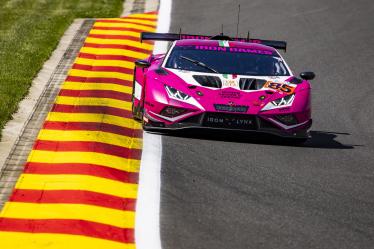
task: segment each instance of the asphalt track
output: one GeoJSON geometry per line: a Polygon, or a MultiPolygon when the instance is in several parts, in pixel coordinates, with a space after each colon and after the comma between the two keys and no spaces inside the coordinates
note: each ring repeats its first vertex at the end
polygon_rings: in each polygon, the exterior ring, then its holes
{"type": "MultiPolygon", "coordinates": [[[[310,1],[302,0],[266,1],[260,0],[246,1],[242,0],[240,33],[245,36],[249,28],[253,37],[287,40],[289,45],[285,57],[295,74],[305,70],[313,70],[318,76],[313,82],[313,115],[312,138],[305,146],[297,147],[283,145],[271,138],[256,137],[240,134],[220,134],[194,133],[163,137],[161,208],[161,233],[163,249],[274,248],[326,248],[333,249],[374,248],[374,83],[372,74],[374,62],[374,3],[369,0],[348,1],[344,0],[320,0],[310,1]]],[[[235,36],[236,26],[237,1],[225,0],[215,1],[209,0],[197,1],[173,0],[171,31],[178,33],[180,26],[185,33],[217,34],[224,23],[224,32],[235,36]]]]}

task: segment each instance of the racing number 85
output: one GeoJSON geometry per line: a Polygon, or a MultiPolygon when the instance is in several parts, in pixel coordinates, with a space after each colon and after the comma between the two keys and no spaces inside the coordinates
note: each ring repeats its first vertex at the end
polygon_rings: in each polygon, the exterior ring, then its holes
{"type": "Polygon", "coordinates": [[[294,87],[284,84],[272,82],[268,82],[266,85],[266,87],[276,90],[281,91],[285,93],[289,94],[293,93],[294,89],[294,87]]]}

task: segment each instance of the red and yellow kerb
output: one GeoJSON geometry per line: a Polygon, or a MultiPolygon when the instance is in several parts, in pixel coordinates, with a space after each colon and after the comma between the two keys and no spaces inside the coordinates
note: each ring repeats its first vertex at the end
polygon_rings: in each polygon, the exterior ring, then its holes
{"type": "Polygon", "coordinates": [[[140,33],[144,31],[155,31],[157,17],[155,13],[129,15],[125,18],[101,19],[96,21],[85,42],[49,114],[30,154],[23,173],[20,177],[13,193],[0,214],[0,249],[21,249],[47,248],[56,249],[77,248],[81,249],[104,248],[135,248],[134,232],[135,220],[135,211],[142,144],[142,132],[140,124],[132,120],[131,109],[131,100],[134,60],[147,58],[153,48],[151,43],[140,43],[140,33]]]}

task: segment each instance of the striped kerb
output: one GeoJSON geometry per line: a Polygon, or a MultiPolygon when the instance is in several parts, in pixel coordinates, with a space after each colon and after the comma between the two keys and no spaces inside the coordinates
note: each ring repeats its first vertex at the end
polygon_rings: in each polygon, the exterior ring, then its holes
{"type": "Polygon", "coordinates": [[[124,18],[102,19],[96,21],[85,42],[49,114],[30,154],[23,173],[20,177],[13,193],[0,214],[0,249],[33,248],[69,249],[116,248],[135,248],[134,232],[135,220],[135,211],[142,144],[142,134],[141,125],[133,121],[131,115],[131,98],[134,60],[147,58],[153,48],[151,43],[140,43],[140,32],[145,31],[155,31],[157,15],[153,13],[135,14],[124,18]]]}

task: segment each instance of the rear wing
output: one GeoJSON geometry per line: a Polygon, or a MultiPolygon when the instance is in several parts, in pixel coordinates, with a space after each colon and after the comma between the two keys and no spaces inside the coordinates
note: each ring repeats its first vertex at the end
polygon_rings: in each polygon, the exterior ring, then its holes
{"type": "Polygon", "coordinates": [[[213,40],[229,40],[243,42],[260,44],[272,47],[276,49],[280,49],[286,51],[287,45],[288,44],[284,41],[266,40],[259,39],[239,38],[234,38],[222,35],[215,36],[197,35],[186,34],[166,33],[141,32],[141,43],[143,40],[166,41],[173,41],[187,39],[213,40]]]}

